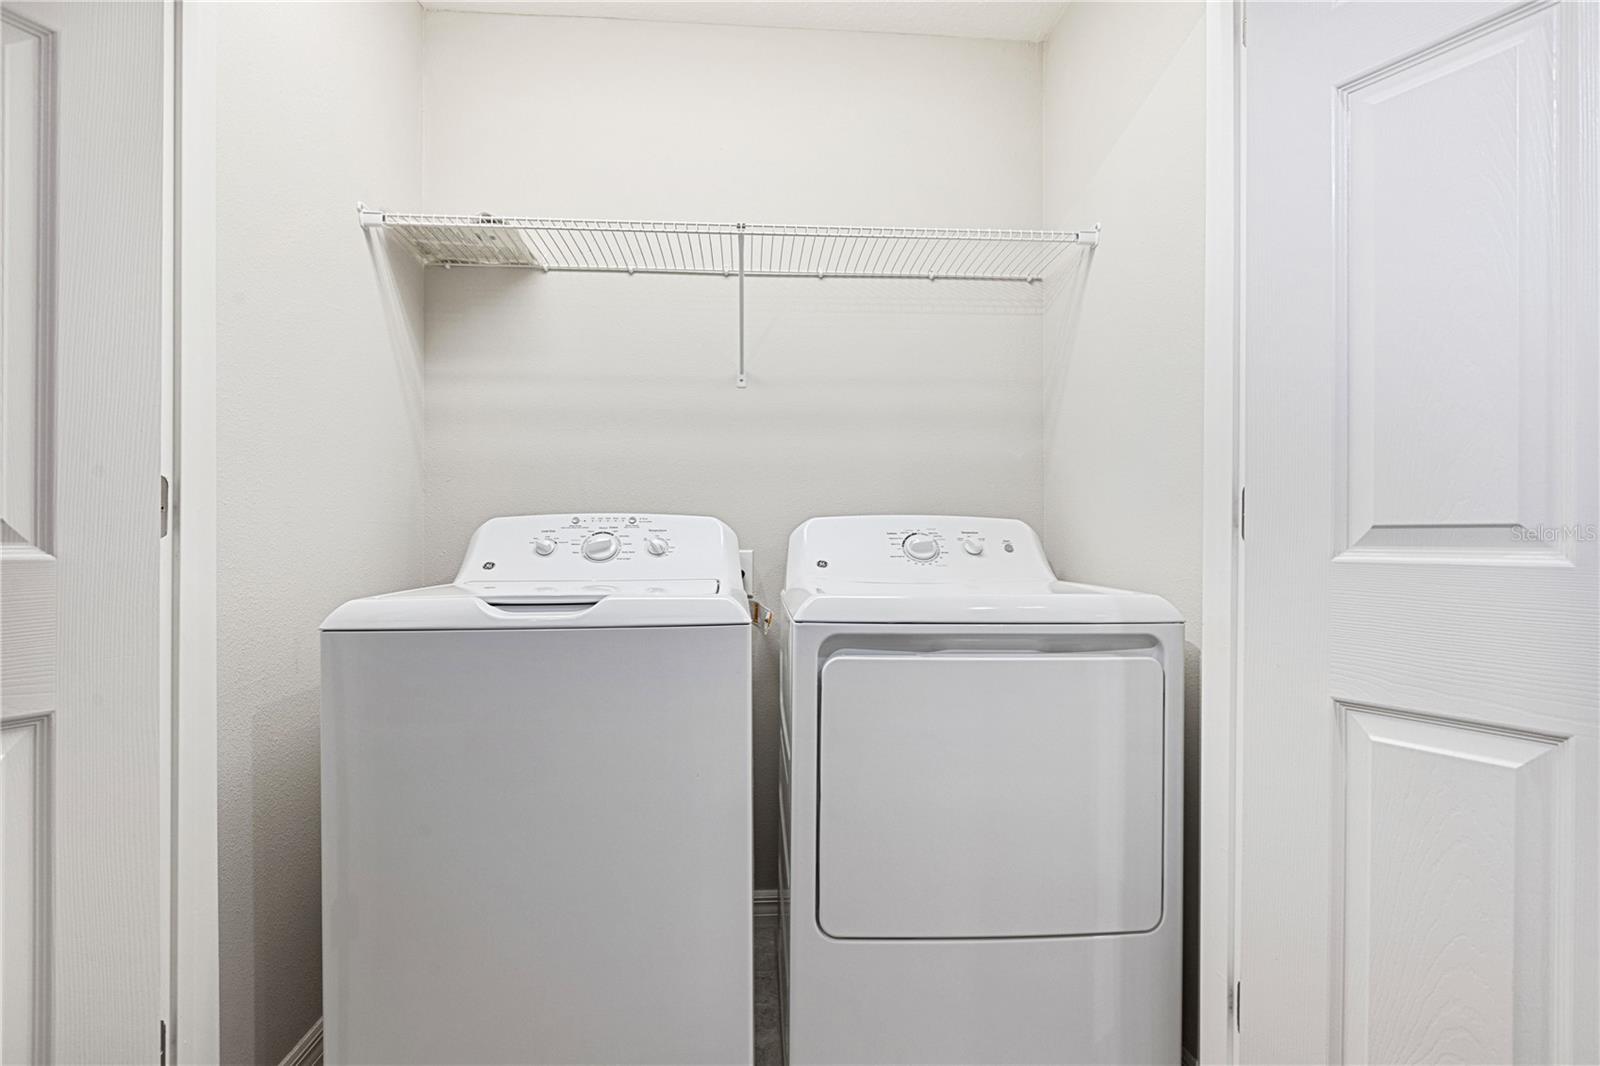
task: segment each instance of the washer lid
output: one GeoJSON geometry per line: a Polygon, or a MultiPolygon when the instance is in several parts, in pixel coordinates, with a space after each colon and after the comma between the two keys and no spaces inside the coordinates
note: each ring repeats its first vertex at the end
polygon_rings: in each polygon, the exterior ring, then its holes
{"type": "Polygon", "coordinates": [[[803,524],[791,535],[784,606],[795,622],[1054,624],[1181,623],[1177,610],[1158,596],[1056,579],[1036,534],[1026,523],[1012,519],[915,515],[819,517],[803,524]]]}
{"type": "Polygon", "coordinates": [[[476,530],[455,583],[350,601],[334,611],[323,623],[323,630],[381,630],[617,627],[749,624],[749,611],[741,580],[736,536],[722,521],[700,516],[621,514],[538,515],[490,519],[476,530]]]}

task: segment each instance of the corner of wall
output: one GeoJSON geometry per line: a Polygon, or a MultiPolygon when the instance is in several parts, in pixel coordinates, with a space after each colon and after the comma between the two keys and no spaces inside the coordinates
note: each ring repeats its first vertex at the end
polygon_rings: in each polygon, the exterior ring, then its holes
{"type": "Polygon", "coordinates": [[[415,584],[422,571],[421,267],[364,243],[352,211],[355,198],[420,198],[422,10],[417,4],[260,4],[216,5],[217,61],[218,625],[218,787],[222,1058],[228,1062],[276,1062],[321,1015],[319,835],[319,622],[342,599],[415,584]]]}
{"type": "MultiPolygon", "coordinates": [[[[1203,4],[1070,4],[1043,53],[1044,221],[1046,226],[1105,224],[1104,242],[1091,253],[1074,299],[1059,298],[1046,322],[1043,538],[1055,567],[1065,576],[1159,593],[1191,620],[1186,637],[1186,835],[1195,833],[1198,771],[1198,654],[1201,572],[1201,475],[1204,333],[1205,58],[1203,4]]],[[[1192,848],[1186,855],[1184,1045],[1195,1047],[1196,1023],[1198,869],[1192,848]]]]}

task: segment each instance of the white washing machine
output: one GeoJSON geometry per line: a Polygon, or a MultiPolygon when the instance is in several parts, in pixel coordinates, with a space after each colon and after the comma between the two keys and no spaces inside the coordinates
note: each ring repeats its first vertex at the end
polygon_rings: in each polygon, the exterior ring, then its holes
{"type": "Polygon", "coordinates": [[[1181,922],[1182,622],[1160,597],[1057,581],[1031,528],[1021,521],[968,517],[871,516],[812,519],[791,535],[786,584],[781,812],[785,836],[787,1035],[791,1064],[984,1063],[1176,1064],[1180,1058],[1181,922]]]}
{"type": "Polygon", "coordinates": [[[323,627],[322,820],[325,1043],[328,1063],[750,1063],[752,1055],[751,637],[735,534],[713,518],[625,513],[497,517],[476,530],[455,584],[353,601],[332,612],[323,627]]]}

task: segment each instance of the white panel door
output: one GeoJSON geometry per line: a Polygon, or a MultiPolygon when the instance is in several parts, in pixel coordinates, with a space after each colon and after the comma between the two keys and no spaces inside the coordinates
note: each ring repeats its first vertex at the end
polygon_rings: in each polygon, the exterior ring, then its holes
{"type": "Polygon", "coordinates": [[[1590,3],[1249,3],[1245,51],[1244,452],[1239,1049],[1246,1062],[1594,1062],[1599,1057],[1597,827],[1597,602],[1597,348],[1600,344],[1600,181],[1597,176],[1600,7],[1590,3]]]}
{"type": "Polygon", "coordinates": [[[162,305],[163,12],[161,4],[6,3],[0,59],[0,311],[0,832],[0,1062],[154,1062],[161,1056],[159,760],[159,455],[162,305]]]}

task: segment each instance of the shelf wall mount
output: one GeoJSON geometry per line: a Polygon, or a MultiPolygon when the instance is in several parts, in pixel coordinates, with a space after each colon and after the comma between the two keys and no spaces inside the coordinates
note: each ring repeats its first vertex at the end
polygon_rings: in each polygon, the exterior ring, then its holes
{"type": "Polygon", "coordinates": [[[443,266],[494,266],[565,272],[722,276],[738,278],[739,328],[738,387],[745,388],[745,279],[754,277],[951,280],[1035,284],[1069,247],[1092,248],[1099,243],[1100,227],[1066,231],[823,226],[554,219],[481,214],[472,216],[392,213],[356,205],[361,227],[382,230],[408,246],[424,264],[443,266]]]}

